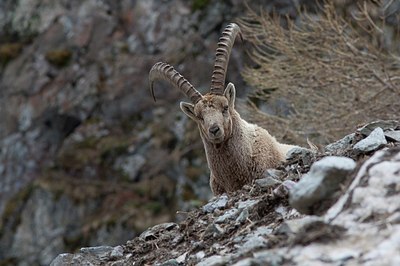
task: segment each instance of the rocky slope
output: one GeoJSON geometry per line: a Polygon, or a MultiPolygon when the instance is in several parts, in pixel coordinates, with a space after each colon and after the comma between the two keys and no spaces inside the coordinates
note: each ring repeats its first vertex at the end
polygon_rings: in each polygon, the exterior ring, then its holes
{"type": "Polygon", "coordinates": [[[200,265],[235,265],[239,266],[256,265],[396,265],[400,262],[400,123],[396,121],[378,121],[360,128],[353,134],[325,147],[325,152],[315,152],[304,149],[296,149],[288,154],[288,163],[281,168],[267,171],[264,178],[232,194],[213,198],[205,205],[194,211],[178,214],[184,217],[180,223],[163,223],[150,228],[125,244],[113,247],[105,246],[82,248],[75,254],[60,254],[50,265],[200,265]]]}

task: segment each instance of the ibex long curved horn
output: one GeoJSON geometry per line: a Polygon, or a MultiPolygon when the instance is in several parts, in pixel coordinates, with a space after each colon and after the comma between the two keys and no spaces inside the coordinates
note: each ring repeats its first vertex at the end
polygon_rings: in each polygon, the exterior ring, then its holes
{"type": "Polygon", "coordinates": [[[232,48],[237,35],[243,40],[242,35],[240,29],[238,25],[234,23],[230,23],[225,29],[222,33],[222,35],[219,40],[218,45],[216,52],[216,57],[212,76],[211,87],[210,92],[214,94],[218,94],[222,95],[224,90],[225,84],[225,80],[228,63],[232,48]]]}
{"type": "Polygon", "coordinates": [[[154,65],[150,71],[149,76],[150,90],[153,97],[154,101],[156,101],[153,85],[154,81],[158,79],[168,81],[172,85],[180,90],[190,99],[192,103],[197,103],[202,97],[201,93],[196,90],[193,85],[192,85],[169,64],[161,62],[159,62],[154,65]]]}

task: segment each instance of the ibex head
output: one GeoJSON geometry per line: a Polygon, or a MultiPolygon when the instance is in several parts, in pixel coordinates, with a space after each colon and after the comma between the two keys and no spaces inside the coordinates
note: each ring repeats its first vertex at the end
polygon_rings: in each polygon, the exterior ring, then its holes
{"type": "Polygon", "coordinates": [[[192,103],[181,102],[180,106],[183,112],[197,123],[201,131],[202,136],[206,137],[208,141],[215,144],[222,143],[230,137],[232,129],[232,120],[231,115],[234,110],[235,96],[235,86],[230,82],[224,90],[226,73],[230,55],[237,34],[242,38],[239,26],[231,22],[224,30],[219,40],[218,45],[212,78],[210,92],[204,95],[199,92],[181,75],[170,65],[162,62],[156,63],[152,68],[149,75],[150,89],[155,101],[153,84],[156,79],[166,80],[172,85],[179,89],[190,99],[192,103]]]}

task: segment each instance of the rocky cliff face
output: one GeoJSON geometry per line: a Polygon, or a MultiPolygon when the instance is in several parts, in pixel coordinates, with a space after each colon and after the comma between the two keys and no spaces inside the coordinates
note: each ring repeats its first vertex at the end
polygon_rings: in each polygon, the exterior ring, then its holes
{"type": "MultiPolygon", "coordinates": [[[[179,92],[165,86],[156,87],[158,102],[154,103],[149,95],[147,80],[148,71],[156,61],[164,60],[172,64],[201,90],[205,90],[209,84],[217,39],[222,27],[243,10],[240,4],[229,1],[195,1],[54,1],[23,0],[17,1],[1,1],[0,6],[0,117],[0,215],[0,261],[12,264],[48,264],[55,255],[83,245],[116,244],[131,238],[152,224],[172,219],[176,206],[194,205],[210,196],[205,159],[201,151],[199,139],[192,124],[193,132],[186,130],[186,119],[178,110],[179,92]],[[180,160],[183,152],[186,159],[180,160]]],[[[241,57],[233,56],[230,79],[240,83],[238,72],[242,64],[241,57]]]]}
{"type": "Polygon", "coordinates": [[[326,147],[326,153],[317,153],[304,149],[297,148],[288,153],[288,163],[280,169],[268,170],[264,179],[258,179],[252,184],[234,193],[214,198],[201,208],[185,214],[185,219],[179,223],[163,223],[150,228],[125,244],[113,247],[105,246],[82,248],[75,254],[60,254],[50,265],[130,265],[234,265],[239,266],[262,265],[397,265],[400,261],[400,214],[400,123],[396,121],[378,121],[359,129],[354,133],[326,147]]]}

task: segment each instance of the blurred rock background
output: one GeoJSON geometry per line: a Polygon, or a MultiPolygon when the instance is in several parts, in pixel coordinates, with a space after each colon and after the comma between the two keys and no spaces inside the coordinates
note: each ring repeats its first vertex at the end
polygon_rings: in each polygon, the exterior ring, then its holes
{"type": "MultiPolygon", "coordinates": [[[[0,253],[0,265],[47,265],[58,253],[71,252],[82,246],[116,245],[132,238],[151,225],[176,219],[176,210],[189,210],[205,202],[211,195],[208,183],[208,173],[204,153],[195,124],[187,119],[179,109],[178,101],[185,100],[179,92],[168,86],[156,85],[157,103],[150,97],[147,81],[148,71],[155,62],[164,61],[170,63],[201,91],[206,92],[209,86],[215,50],[219,35],[227,23],[236,21],[245,14],[248,6],[254,9],[286,14],[295,20],[300,4],[312,9],[319,9],[314,1],[250,1],[246,4],[235,0],[218,1],[214,0],[124,0],[120,1],[100,0],[67,1],[63,0],[1,0],[0,5],[0,253]]],[[[252,64],[248,56],[248,43],[237,43],[232,53],[227,79],[235,83],[240,97],[245,99],[246,93],[253,91],[243,80],[240,74],[244,67],[252,64]]],[[[338,6],[347,12],[359,1],[338,1],[338,6]]],[[[388,36],[386,46],[395,51],[398,47],[392,47],[392,36],[388,36]]],[[[400,8],[395,3],[389,6],[392,13],[400,8]]]]}

